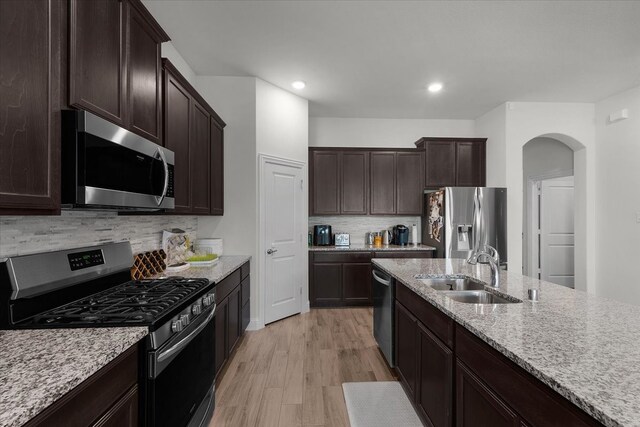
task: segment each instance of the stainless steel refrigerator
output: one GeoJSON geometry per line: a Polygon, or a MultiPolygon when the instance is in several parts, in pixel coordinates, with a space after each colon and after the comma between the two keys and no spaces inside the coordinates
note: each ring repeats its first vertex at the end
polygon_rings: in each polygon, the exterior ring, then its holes
{"type": "Polygon", "coordinates": [[[468,258],[472,251],[485,244],[492,246],[498,250],[500,256],[501,264],[506,267],[507,259],[507,245],[506,241],[507,223],[506,188],[468,187],[446,187],[436,190],[425,190],[422,220],[422,243],[436,248],[436,258],[468,258]]]}

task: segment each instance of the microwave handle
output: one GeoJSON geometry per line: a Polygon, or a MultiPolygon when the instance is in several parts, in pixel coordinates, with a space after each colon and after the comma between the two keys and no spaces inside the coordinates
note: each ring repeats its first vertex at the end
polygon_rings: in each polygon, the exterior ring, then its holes
{"type": "Polygon", "coordinates": [[[162,194],[160,197],[156,196],[155,197],[158,206],[160,206],[164,200],[166,196],[168,188],[169,180],[169,168],[163,150],[158,146],[156,154],[160,159],[163,163],[164,171],[164,184],[162,194]]]}

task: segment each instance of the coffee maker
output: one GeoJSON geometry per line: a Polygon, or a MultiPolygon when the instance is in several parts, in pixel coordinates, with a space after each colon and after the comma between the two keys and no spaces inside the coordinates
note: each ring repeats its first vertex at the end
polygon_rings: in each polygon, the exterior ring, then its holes
{"type": "Polygon", "coordinates": [[[329,225],[314,225],[314,245],[319,246],[328,246],[332,245],[332,227],[329,225]]]}
{"type": "Polygon", "coordinates": [[[409,228],[404,225],[397,225],[393,227],[393,244],[401,246],[406,246],[409,242],[409,228]]]}

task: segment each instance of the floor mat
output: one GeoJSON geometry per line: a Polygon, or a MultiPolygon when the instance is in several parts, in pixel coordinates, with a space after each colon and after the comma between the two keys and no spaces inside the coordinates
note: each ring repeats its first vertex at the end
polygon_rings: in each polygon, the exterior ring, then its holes
{"type": "Polygon", "coordinates": [[[412,405],[399,382],[355,382],[342,384],[351,427],[423,427],[412,405]]]}

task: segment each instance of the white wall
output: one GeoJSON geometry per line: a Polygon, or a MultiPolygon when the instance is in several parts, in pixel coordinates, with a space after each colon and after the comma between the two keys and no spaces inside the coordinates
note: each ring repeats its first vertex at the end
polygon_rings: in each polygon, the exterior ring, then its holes
{"type": "Polygon", "coordinates": [[[424,136],[463,137],[472,137],[476,136],[474,120],[445,120],[399,119],[338,118],[313,117],[309,118],[309,146],[326,147],[392,147],[415,148],[414,142],[424,136]]]}
{"type": "Polygon", "coordinates": [[[256,127],[257,149],[258,153],[281,157],[292,160],[296,160],[306,163],[308,158],[308,145],[309,125],[308,104],[307,100],[283,90],[260,79],[256,79],[256,127]]]}
{"type": "Polygon", "coordinates": [[[506,187],[506,108],[507,104],[505,103],[493,109],[477,119],[475,123],[475,132],[477,137],[487,137],[486,150],[486,182],[488,187],[506,187]]]}
{"type": "MultiPolygon", "coordinates": [[[[196,76],[195,86],[198,91],[211,105],[227,124],[224,130],[224,217],[198,217],[198,236],[202,238],[213,237],[220,237],[224,239],[224,254],[252,255],[251,266],[251,274],[256,279],[258,273],[256,261],[257,251],[257,228],[256,223],[257,211],[256,200],[257,196],[256,149],[256,108],[255,77],[224,77],[196,76]]],[[[254,279],[251,283],[251,316],[255,318],[259,309],[258,300],[252,296],[258,295],[258,281],[254,279]]]]}
{"type": "Polygon", "coordinates": [[[597,276],[597,294],[640,305],[640,286],[638,286],[638,264],[640,260],[640,224],[637,216],[640,212],[640,86],[597,102],[595,111],[597,149],[597,185],[596,189],[598,198],[597,213],[598,222],[595,229],[598,248],[596,278],[597,276]],[[620,122],[608,123],[608,115],[624,108],[629,109],[629,118],[620,122]]]}
{"type": "Polygon", "coordinates": [[[161,55],[166,58],[170,60],[171,62],[186,79],[193,85],[195,81],[196,74],[190,66],[175,48],[171,42],[167,42],[162,44],[161,49],[161,55]]]}
{"type": "Polygon", "coordinates": [[[532,139],[523,148],[523,181],[533,177],[537,177],[556,172],[573,172],[573,161],[574,153],[572,149],[560,141],[550,138],[541,137],[532,139]]]}
{"type": "Polygon", "coordinates": [[[595,150],[594,105],[578,103],[536,103],[508,102],[506,110],[506,184],[508,191],[508,231],[507,241],[509,253],[509,269],[516,272],[522,272],[523,194],[522,188],[523,166],[523,146],[533,138],[544,136],[556,139],[571,147],[574,151],[575,203],[577,215],[575,224],[576,236],[576,288],[595,293],[595,257],[596,243],[593,231],[595,227],[595,150]]]}

